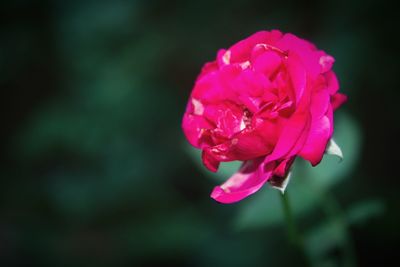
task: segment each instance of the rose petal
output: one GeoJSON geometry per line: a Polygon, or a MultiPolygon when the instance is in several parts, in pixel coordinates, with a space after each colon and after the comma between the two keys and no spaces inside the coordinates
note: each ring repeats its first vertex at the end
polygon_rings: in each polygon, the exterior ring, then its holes
{"type": "Polygon", "coordinates": [[[268,121],[265,121],[256,128],[257,129],[252,128],[246,129],[237,135],[232,141],[231,153],[239,160],[246,160],[254,158],[271,153],[273,146],[276,141],[277,137],[276,136],[279,130],[278,128],[279,126],[268,121]]]}
{"type": "Polygon", "coordinates": [[[304,145],[299,154],[301,156],[305,159],[311,162],[312,165],[314,166],[320,162],[322,158],[327,142],[330,138],[332,134],[333,128],[333,122],[330,117],[331,113],[328,109],[330,109],[329,94],[326,90],[319,90],[312,96],[311,101],[311,105],[310,109],[312,120],[309,133],[306,141],[304,145]]]}
{"type": "Polygon", "coordinates": [[[267,74],[265,75],[269,75],[273,74],[280,65],[282,61],[281,60],[281,56],[279,56],[276,52],[272,51],[267,51],[256,57],[253,61],[253,67],[257,72],[261,72],[267,74]]]}
{"type": "Polygon", "coordinates": [[[332,56],[328,55],[324,54],[326,55],[321,56],[319,60],[319,64],[321,65],[321,72],[324,73],[330,70],[331,70],[332,66],[335,61],[335,60],[332,56]]]}
{"type": "Polygon", "coordinates": [[[252,161],[248,161],[243,164],[240,170],[236,173],[224,183],[220,186],[215,187],[211,194],[211,198],[212,198],[219,202],[224,203],[233,203],[239,201],[248,196],[254,193],[259,190],[272,175],[272,171],[275,165],[273,162],[269,164],[265,165],[259,159],[252,161]]]}
{"type": "Polygon", "coordinates": [[[205,148],[207,154],[215,160],[220,161],[227,161],[240,160],[244,161],[252,159],[271,153],[273,146],[275,137],[273,137],[273,134],[276,134],[274,130],[277,126],[272,124],[266,121],[265,124],[256,129],[250,128],[246,129],[239,133],[232,139],[221,144],[214,146],[205,148]],[[272,138],[265,138],[269,135],[272,138]],[[269,129],[265,131],[262,129],[269,129]]]}
{"type": "Polygon", "coordinates": [[[209,152],[209,148],[208,150],[207,148],[202,151],[202,161],[205,167],[211,171],[213,172],[217,172],[218,168],[219,168],[220,162],[214,158],[212,154],[210,153],[209,152]]]}
{"type": "Polygon", "coordinates": [[[286,34],[276,43],[277,47],[283,50],[293,54],[297,54],[304,66],[307,71],[307,74],[313,79],[318,76],[321,72],[321,66],[319,63],[319,61],[321,54],[316,50],[314,45],[307,41],[299,38],[292,34],[286,34]]]}
{"type": "Polygon", "coordinates": [[[218,65],[215,61],[213,62],[209,62],[204,65],[201,70],[201,72],[197,78],[196,81],[200,80],[203,77],[208,74],[212,72],[214,72],[218,70],[218,65]]]}
{"type": "Polygon", "coordinates": [[[341,105],[347,101],[347,96],[343,94],[339,93],[337,93],[331,97],[331,105],[332,103],[333,110],[335,110],[341,106],[341,105]]]}
{"type": "Polygon", "coordinates": [[[325,115],[327,111],[330,104],[330,98],[329,93],[325,90],[319,90],[313,94],[311,98],[310,109],[311,115],[313,119],[317,119],[325,115]]]}
{"type": "Polygon", "coordinates": [[[326,79],[327,87],[327,89],[331,95],[334,95],[339,89],[339,84],[336,75],[333,71],[330,71],[324,74],[326,79]]]}
{"type": "Polygon", "coordinates": [[[303,95],[306,85],[306,72],[301,62],[297,57],[295,54],[291,53],[288,58],[287,65],[290,75],[292,84],[295,92],[296,99],[296,103],[297,105],[300,101],[303,95]]]}
{"type": "Polygon", "coordinates": [[[292,153],[294,148],[298,149],[297,144],[298,146],[302,145],[304,137],[307,133],[310,126],[310,116],[308,112],[297,112],[288,120],[285,126],[273,151],[266,159],[269,162],[283,157],[288,154],[292,153]]]}
{"type": "Polygon", "coordinates": [[[194,88],[192,93],[192,97],[205,103],[217,103],[231,99],[235,100],[236,95],[233,89],[235,79],[242,71],[239,66],[232,65],[228,65],[223,67],[217,72],[211,72],[204,75],[199,79],[197,80],[194,88]]]}
{"type": "Polygon", "coordinates": [[[286,176],[287,173],[292,164],[293,164],[295,157],[290,157],[292,158],[287,158],[280,162],[278,166],[274,169],[274,176],[282,177],[286,176]]]}
{"type": "Polygon", "coordinates": [[[328,116],[322,116],[324,117],[314,120],[313,120],[309,134],[304,146],[300,152],[299,155],[310,162],[313,166],[317,165],[321,160],[325,151],[327,143],[331,136],[330,133],[331,125],[328,116]]]}
{"type": "Polygon", "coordinates": [[[205,131],[205,129],[209,129],[212,127],[210,124],[204,117],[195,115],[189,113],[185,113],[182,124],[182,128],[186,137],[191,145],[198,148],[202,148],[203,144],[202,143],[204,135],[205,131]]]}
{"type": "Polygon", "coordinates": [[[277,40],[281,38],[282,33],[276,30],[271,32],[265,31],[260,31],[243,40],[240,41],[229,48],[231,52],[231,62],[242,62],[247,61],[250,57],[252,51],[256,44],[274,44],[277,40]]]}

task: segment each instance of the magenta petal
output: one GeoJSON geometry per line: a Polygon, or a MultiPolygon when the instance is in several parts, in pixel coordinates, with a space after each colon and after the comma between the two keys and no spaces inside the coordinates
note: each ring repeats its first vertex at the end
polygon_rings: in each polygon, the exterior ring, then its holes
{"type": "Polygon", "coordinates": [[[333,57],[329,55],[323,55],[322,57],[321,55],[319,62],[321,66],[321,72],[323,73],[327,72],[331,69],[334,62],[335,61],[333,57]]]}
{"type": "Polygon", "coordinates": [[[267,51],[255,58],[255,59],[253,63],[253,66],[256,71],[261,72],[266,74],[270,74],[274,73],[281,63],[281,58],[276,52],[272,51],[267,51]]]}
{"type": "Polygon", "coordinates": [[[209,62],[204,65],[201,71],[201,72],[197,78],[197,80],[199,80],[204,76],[210,73],[218,70],[218,66],[216,62],[215,61],[213,62],[209,62]]]}
{"type": "Polygon", "coordinates": [[[319,62],[320,56],[322,54],[315,50],[315,46],[305,40],[301,39],[297,37],[292,34],[285,34],[277,43],[277,47],[285,51],[289,51],[289,59],[291,54],[297,54],[304,66],[307,71],[307,73],[310,77],[314,78],[321,73],[321,66],[319,62]]]}
{"type": "Polygon", "coordinates": [[[273,173],[275,177],[276,176],[281,177],[285,177],[288,172],[289,169],[293,163],[295,159],[295,156],[293,156],[285,159],[279,163],[279,165],[275,168],[273,173]]]}
{"type": "Polygon", "coordinates": [[[292,152],[293,148],[295,148],[298,143],[302,143],[303,140],[301,140],[303,135],[307,134],[310,122],[310,116],[308,112],[302,113],[298,112],[293,115],[289,120],[285,126],[273,151],[267,158],[268,161],[272,161],[283,157],[288,154],[292,152]]]}
{"type": "Polygon", "coordinates": [[[335,110],[341,106],[341,105],[347,101],[347,96],[343,94],[339,93],[337,93],[331,97],[331,101],[333,109],[334,110],[335,110]]]}
{"type": "Polygon", "coordinates": [[[271,146],[262,139],[257,133],[253,132],[249,132],[245,137],[238,139],[233,139],[233,141],[229,141],[212,147],[206,148],[206,156],[203,156],[203,162],[206,166],[206,167],[214,172],[214,168],[211,159],[215,160],[219,162],[226,162],[236,160],[241,160],[243,161],[253,159],[262,156],[271,151],[271,146]]]}
{"type": "Polygon", "coordinates": [[[219,202],[228,204],[229,203],[233,203],[239,201],[252,194],[259,190],[267,181],[272,175],[273,168],[275,167],[275,163],[271,162],[266,165],[258,159],[253,161],[248,161],[243,164],[240,170],[236,173],[223,184],[220,186],[215,187],[211,194],[211,198],[212,198],[219,202]]]}
{"type": "Polygon", "coordinates": [[[218,65],[221,67],[230,64],[230,54],[231,52],[224,49],[220,49],[217,54],[217,59],[218,65]]]}
{"type": "Polygon", "coordinates": [[[201,148],[202,146],[202,140],[203,134],[205,129],[209,129],[211,126],[205,119],[204,117],[199,116],[188,113],[185,113],[183,120],[182,125],[183,130],[186,137],[192,146],[193,145],[194,147],[201,148]]]}
{"type": "Polygon", "coordinates": [[[334,127],[333,113],[333,109],[332,106],[329,106],[326,115],[328,117],[330,124],[331,128],[330,126],[330,131],[329,135],[331,136],[333,135],[334,127]]]}
{"type": "Polygon", "coordinates": [[[265,91],[270,90],[273,86],[269,80],[264,74],[256,72],[252,70],[247,69],[242,71],[240,75],[238,75],[237,80],[235,80],[234,88],[237,93],[243,95],[248,95],[254,97],[258,97],[262,95],[265,91]]]}
{"type": "Polygon", "coordinates": [[[306,86],[306,72],[300,60],[299,60],[295,54],[290,54],[288,60],[288,69],[292,79],[292,84],[295,92],[296,100],[296,104],[300,102],[302,96],[306,86]]]}
{"type": "Polygon", "coordinates": [[[321,119],[313,120],[311,127],[308,138],[303,148],[300,152],[299,155],[310,162],[313,166],[317,165],[321,160],[323,156],[328,141],[331,137],[331,128],[332,126],[328,117],[324,115],[321,119]]]}
{"type": "Polygon", "coordinates": [[[258,127],[256,130],[252,129],[246,129],[239,133],[233,141],[232,145],[231,150],[235,158],[241,160],[246,160],[262,156],[267,154],[271,152],[273,147],[273,143],[272,131],[276,130],[277,127],[271,123],[265,122],[264,125],[258,127]],[[263,131],[264,128],[268,129],[263,131]]]}
{"type": "Polygon", "coordinates": [[[338,80],[334,72],[332,71],[330,71],[324,74],[326,79],[327,84],[327,88],[330,94],[333,95],[339,90],[339,85],[338,80]]]}
{"type": "Polygon", "coordinates": [[[330,98],[329,93],[325,90],[319,90],[312,95],[311,100],[311,105],[310,109],[311,115],[313,120],[321,117],[326,114],[327,111],[330,104],[330,98]]]}
{"type": "Polygon", "coordinates": [[[264,31],[260,31],[255,33],[247,38],[235,44],[228,49],[231,51],[231,62],[239,62],[246,61],[250,56],[253,49],[255,45],[260,44],[273,44],[277,40],[281,38],[282,34],[278,31],[270,31],[272,32],[264,31]]]}
{"type": "Polygon", "coordinates": [[[208,167],[206,168],[213,172],[217,172],[218,168],[220,164],[220,163],[217,159],[216,160],[210,152],[209,154],[209,149],[207,148],[202,151],[202,159],[204,166],[208,167]]]}
{"type": "Polygon", "coordinates": [[[328,92],[324,90],[320,90],[312,96],[311,104],[311,108],[310,108],[312,120],[310,129],[305,143],[299,154],[301,156],[305,159],[311,162],[312,165],[314,166],[320,162],[323,156],[325,149],[326,145],[332,134],[333,130],[333,122],[331,119],[330,97],[328,92]]]}
{"type": "MultiPolygon", "coordinates": [[[[217,161],[222,162],[236,160],[240,160],[244,161],[256,158],[271,153],[273,146],[277,139],[277,136],[280,130],[280,126],[276,123],[274,123],[267,121],[260,122],[257,126],[246,128],[240,132],[234,135],[232,139],[217,145],[205,148],[208,157],[211,157],[217,161]]],[[[203,155],[203,163],[211,170],[216,169],[210,165],[210,161],[207,157],[205,162],[203,155]]]]}

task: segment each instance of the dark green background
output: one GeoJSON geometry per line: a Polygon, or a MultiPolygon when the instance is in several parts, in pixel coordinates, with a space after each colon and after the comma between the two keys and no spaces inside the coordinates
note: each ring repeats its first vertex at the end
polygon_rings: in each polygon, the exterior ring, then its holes
{"type": "Polygon", "coordinates": [[[349,101],[337,115],[338,141],[346,154],[342,165],[332,160],[314,171],[307,169],[302,161],[298,165],[299,173],[289,191],[310,262],[315,266],[377,266],[396,257],[399,237],[398,186],[399,91],[397,25],[398,15],[391,3],[382,1],[329,0],[323,1],[208,1],[1,1],[0,8],[0,85],[1,89],[0,176],[0,266],[303,266],[299,253],[288,243],[277,193],[267,188],[236,205],[221,205],[208,198],[212,187],[225,179],[233,167],[229,166],[218,176],[212,176],[200,166],[198,156],[187,145],[180,127],[181,118],[195,78],[204,62],[212,60],[219,48],[225,48],[259,30],[279,29],[311,40],[336,58],[335,68],[341,83],[341,91],[349,96],[349,101]],[[309,187],[315,181],[319,190],[309,187]]]}

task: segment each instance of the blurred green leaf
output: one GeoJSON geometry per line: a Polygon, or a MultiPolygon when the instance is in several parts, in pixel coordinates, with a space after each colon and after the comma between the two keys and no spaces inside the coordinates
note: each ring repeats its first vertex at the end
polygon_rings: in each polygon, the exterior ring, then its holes
{"type": "Polygon", "coordinates": [[[369,200],[365,200],[358,203],[353,204],[347,209],[346,214],[346,219],[349,225],[350,224],[359,224],[363,223],[372,218],[377,217],[381,215],[385,212],[385,206],[382,200],[376,199],[373,199],[369,200]]]}
{"type": "Polygon", "coordinates": [[[342,212],[337,202],[330,196],[326,196],[322,201],[325,203],[324,208],[327,218],[322,220],[319,224],[315,224],[308,230],[304,236],[305,246],[310,259],[313,261],[315,266],[321,266],[321,263],[327,261],[331,257],[332,251],[341,251],[342,264],[337,263],[336,266],[355,266],[355,257],[352,245],[351,237],[348,229],[350,225],[358,224],[366,221],[371,218],[381,215],[384,210],[384,204],[379,200],[374,199],[362,201],[356,204],[351,205],[345,212],[342,212]]]}
{"type": "Polygon", "coordinates": [[[330,250],[342,245],[343,242],[345,242],[346,234],[344,231],[343,226],[340,220],[336,219],[331,220],[325,221],[321,224],[313,226],[310,232],[306,233],[304,242],[308,253],[313,262],[319,262],[325,259],[330,250]]]}

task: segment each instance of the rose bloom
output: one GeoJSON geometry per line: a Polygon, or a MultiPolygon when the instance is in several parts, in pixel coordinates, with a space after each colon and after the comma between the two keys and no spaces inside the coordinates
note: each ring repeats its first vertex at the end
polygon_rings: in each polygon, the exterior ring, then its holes
{"type": "Polygon", "coordinates": [[[258,32],[226,49],[218,50],[217,59],[204,65],[191,93],[183,119],[182,127],[186,137],[191,145],[202,150],[203,164],[211,171],[217,171],[220,162],[243,161],[242,167],[222,185],[215,187],[211,195],[217,202],[230,203],[238,201],[254,193],[268,181],[279,184],[284,181],[295,158],[299,156],[308,161],[314,166],[320,162],[333,133],[333,111],[346,101],[346,96],[337,92],[339,88],[336,76],[332,69],[334,58],[307,41],[299,38],[292,34],[284,34],[276,30],[258,32]]]}

